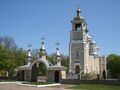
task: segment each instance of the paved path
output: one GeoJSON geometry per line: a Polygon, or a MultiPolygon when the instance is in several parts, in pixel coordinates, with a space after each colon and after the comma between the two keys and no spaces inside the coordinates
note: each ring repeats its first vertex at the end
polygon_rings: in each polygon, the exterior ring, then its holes
{"type": "Polygon", "coordinates": [[[63,85],[51,87],[46,87],[42,88],[32,87],[24,86],[20,86],[16,84],[0,84],[0,90],[69,90],[66,88],[71,87],[75,85],[63,85]]]}

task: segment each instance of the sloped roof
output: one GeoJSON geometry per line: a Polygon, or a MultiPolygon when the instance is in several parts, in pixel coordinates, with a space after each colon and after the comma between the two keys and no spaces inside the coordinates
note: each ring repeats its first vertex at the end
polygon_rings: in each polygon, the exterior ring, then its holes
{"type": "Polygon", "coordinates": [[[54,66],[50,66],[49,65],[48,70],[61,70],[65,71],[67,68],[63,66],[59,65],[52,65],[54,66]]]}
{"type": "Polygon", "coordinates": [[[19,66],[18,69],[21,70],[31,70],[30,66],[29,65],[25,65],[23,66],[19,66]]]}

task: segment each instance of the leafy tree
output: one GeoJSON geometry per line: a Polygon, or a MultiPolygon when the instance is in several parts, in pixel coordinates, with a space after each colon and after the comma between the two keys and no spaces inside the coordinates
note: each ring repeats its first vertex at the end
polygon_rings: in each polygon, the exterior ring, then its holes
{"type": "Polygon", "coordinates": [[[17,44],[16,46],[14,39],[12,37],[4,36],[5,37],[0,37],[0,70],[2,73],[2,75],[7,76],[5,75],[9,76],[13,76],[15,72],[15,68],[19,66],[24,64],[26,56],[25,51],[23,49],[19,48],[17,48],[17,44]]]}
{"type": "Polygon", "coordinates": [[[15,60],[16,63],[16,66],[21,66],[25,64],[26,55],[26,51],[24,50],[22,49],[24,48],[20,48],[18,49],[15,51],[14,52],[16,62],[15,60]]]}
{"type": "MultiPolygon", "coordinates": [[[[61,57],[61,65],[62,65],[68,68],[69,66],[69,57],[65,55],[62,54],[61,57]]],[[[48,61],[52,63],[53,64],[55,64],[55,60],[56,54],[54,53],[50,55],[49,55],[46,57],[48,61]]]]}
{"type": "Polygon", "coordinates": [[[24,64],[25,60],[24,62],[26,55],[24,51],[20,49],[13,51],[9,49],[3,48],[5,47],[0,46],[0,70],[2,70],[3,71],[4,69],[4,75],[8,74],[8,76],[13,76],[15,72],[15,68],[19,66],[24,64]]]}
{"type": "Polygon", "coordinates": [[[69,57],[64,55],[62,55],[61,58],[62,59],[61,64],[66,67],[68,68],[69,66],[69,57]]]}
{"type": "Polygon", "coordinates": [[[120,56],[115,54],[110,54],[107,58],[107,68],[109,72],[111,77],[114,78],[119,78],[120,76],[120,56]]]}
{"type": "Polygon", "coordinates": [[[46,58],[50,63],[54,65],[55,63],[55,55],[53,54],[49,55],[47,55],[46,58]]]}
{"type": "Polygon", "coordinates": [[[25,51],[21,48],[18,49],[14,51],[12,51],[8,52],[12,55],[9,55],[9,59],[7,61],[8,68],[7,66],[6,69],[8,72],[9,76],[13,76],[16,72],[15,73],[15,68],[18,68],[16,67],[21,66],[25,64],[26,55],[25,51]]]}
{"type": "Polygon", "coordinates": [[[0,37],[0,44],[4,46],[5,48],[14,50],[15,49],[17,48],[17,44],[16,46],[15,41],[12,37],[8,36],[2,36],[4,37],[0,37]]]}
{"type": "Polygon", "coordinates": [[[38,66],[37,71],[38,76],[46,76],[47,74],[47,67],[42,63],[38,63],[39,68],[38,66]]]}
{"type": "Polygon", "coordinates": [[[3,71],[4,75],[5,73],[6,72],[2,70],[5,70],[6,66],[6,60],[8,60],[9,56],[8,58],[8,53],[6,49],[2,47],[4,46],[0,45],[0,70],[3,71]]]}

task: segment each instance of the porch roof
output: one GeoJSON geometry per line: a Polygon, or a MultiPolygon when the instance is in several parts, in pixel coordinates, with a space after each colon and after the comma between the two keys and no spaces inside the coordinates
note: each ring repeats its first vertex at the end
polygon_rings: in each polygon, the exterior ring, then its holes
{"type": "Polygon", "coordinates": [[[59,65],[52,65],[54,66],[50,66],[49,65],[48,70],[57,70],[62,71],[66,71],[67,68],[63,66],[59,65]]]}
{"type": "Polygon", "coordinates": [[[23,66],[19,66],[18,69],[21,70],[31,70],[30,66],[29,65],[25,65],[23,66]]]}

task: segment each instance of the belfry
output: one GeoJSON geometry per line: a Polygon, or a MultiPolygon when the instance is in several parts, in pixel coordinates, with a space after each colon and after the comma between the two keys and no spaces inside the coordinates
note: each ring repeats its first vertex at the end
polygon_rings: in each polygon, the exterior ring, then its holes
{"type": "Polygon", "coordinates": [[[106,63],[105,57],[101,56],[99,56],[99,48],[96,43],[90,35],[89,35],[86,21],[85,20],[81,15],[81,10],[78,8],[76,12],[76,17],[71,21],[72,25],[72,31],[70,31],[70,35],[69,52],[69,73],[71,73],[75,75],[75,74],[77,75],[83,73],[81,74],[92,73],[94,72],[96,75],[102,73],[105,69],[106,71],[105,61],[106,63]],[[104,64],[100,63],[103,62],[104,64]]]}

